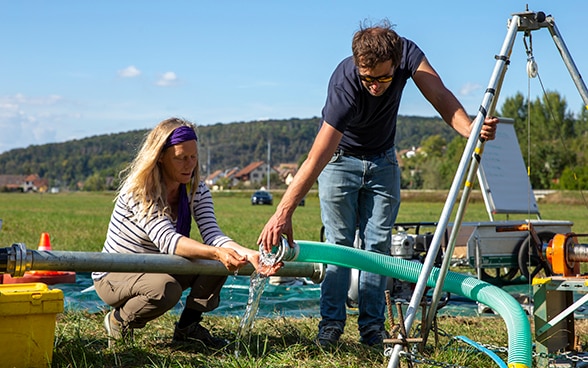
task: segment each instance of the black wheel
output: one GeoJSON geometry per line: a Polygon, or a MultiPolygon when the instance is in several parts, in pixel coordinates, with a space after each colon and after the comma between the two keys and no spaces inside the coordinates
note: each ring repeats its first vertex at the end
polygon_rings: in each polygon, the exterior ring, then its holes
{"type": "Polygon", "coordinates": [[[548,276],[552,275],[551,267],[547,261],[542,258],[540,254],[542,246],[544,243],[548,243],[555,235],[555,233],[549,231],[545,231],[537,234],[542,243],[542,244],[536,244],[531,235],[528,235],[521,243],[518,255],[518,264],[522,275],[529,281],[536,277],[548,276]]]}
{"type": "Polygon", "coordinates": [[[513,280],[519,271],[519,268],[502,267],[504,268],[481,269],[481,279],[495,285],[503,285],[508,283],[513,280]]]}
{"type": "MultiPolygon", "coordinates": [[[[513,282],[513,280],[519,271],[519,267],[497,267],[495,268],[484,268],[480,269],[480,274],[481,280],[488,282],[494,285],[500,286],[509,284],[513,282]]],[[[513,264],[517,259],[521,245],[519,242],[514,248],[512,252],[513,264]]]]}

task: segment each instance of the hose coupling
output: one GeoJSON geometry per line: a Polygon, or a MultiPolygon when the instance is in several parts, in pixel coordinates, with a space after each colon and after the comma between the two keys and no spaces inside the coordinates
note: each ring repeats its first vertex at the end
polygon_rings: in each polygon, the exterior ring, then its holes
{"type": "Polygon", "coordinates": [[[262,258],[270,259],[274,259],[274,262],[277,263],[283,261],[295,261],[299,254],[300,249],[299,245],[294,242],[294,246],[290,246],[290,245],[286,237],[282,236],[279,244],[273,246],[269,254],[264,248],[263,244],[260,245],[259,250],[262,258]]]}
{"type": "Polygon", "coordinates": [[[1,258],[5,258],[5,268],[7,268],[0,271],[10,275],[14,277],[23,277],[26,271],[30,270],[32,262],[32,256],[30,251],[27,251],[26,247],[24,243],[15,243],[11,247],[6,249],[6,255],[1,258]]]}

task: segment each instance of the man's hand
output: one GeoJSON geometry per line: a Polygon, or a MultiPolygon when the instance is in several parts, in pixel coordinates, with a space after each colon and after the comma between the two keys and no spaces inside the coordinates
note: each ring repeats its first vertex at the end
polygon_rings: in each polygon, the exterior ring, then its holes
{"type": "Polygon", "coordinates": [[[281,219],[276,212],[269,220],[264,227],[258,239],[257,244],[262,246],[267,253],[271,252],[273,246],[281,243],[282,234],[287,237],[289,244],[293,244],[293,233],[291,216],[286,216],[286,219],[281,219]]]}
{"type": "Polygon", "coordinates": [[[499,123],[499,119],[496,117],[487,117],[484,121],[481,132],[480,133],[480,138],[486,141],[495,139],[497,124],[499,123]]]}

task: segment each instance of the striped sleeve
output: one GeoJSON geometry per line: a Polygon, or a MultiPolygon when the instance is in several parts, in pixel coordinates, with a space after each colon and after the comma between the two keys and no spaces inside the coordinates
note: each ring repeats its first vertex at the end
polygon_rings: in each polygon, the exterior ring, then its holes
{"type": "Polygon", "coordinates": [[[182,235],[176,232],[175,227],[168,217],[164,216],[159,216],[155,211],[150,217],[140,216],[140,204],[136,203],[122,194],[117,200],[111,218],[103,251],[110,253],[157,253],[174,254],[177,243],[182,235]]]}
{"type": "Polygon", "coordinates": [[[204,243],[213,246],[220,246],[232,240],[222,232],[217,222],[214,210],[212,198],[210,191],[204,182],[199,183],[198,189],[191,203],[193,215],[204,243]]]}

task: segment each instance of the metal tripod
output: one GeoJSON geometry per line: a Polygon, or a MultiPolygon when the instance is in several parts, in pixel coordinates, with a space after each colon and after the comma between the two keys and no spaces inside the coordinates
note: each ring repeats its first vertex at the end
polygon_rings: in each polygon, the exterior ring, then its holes
{"type": "MultiPolygon", "coordinates": [[[[405,315],[405,330],[409,332],[420,304],[438,252],[440,251],[442,238],[445,232],[459,192],[459,188],[465,180],[465,184],[441,268],[434,289],[431,304],[427,311],[426,326],[422,326],[423,341],[424,345],[436,314],[445,278],[448,272],[458,233],[460,229],[468,200],[483,151],[485,142],[479,137],[485,117],[493,115],[512,51],[517,32],[529,33],[542,28],[548,29],[561,56],[581,96],[586,108],[588,108],[588,91],[556,26],[552,15],[546,16],[544,12],[527,11],[520,13],[515,13],[509,21],[507,33],[499,54],[495,57],[496,63],[487,88],[477,114],[473,122],[473,127],[465,148],[434,234],[431,245],[424,261],[422,271],[419,277],[405,315]],[[466,177],[466,168],[469,164],[469,170],[466,177]]],[[[398,368],[400,353],[403,346],[396,343],[387,368],[398,368]]]]}

